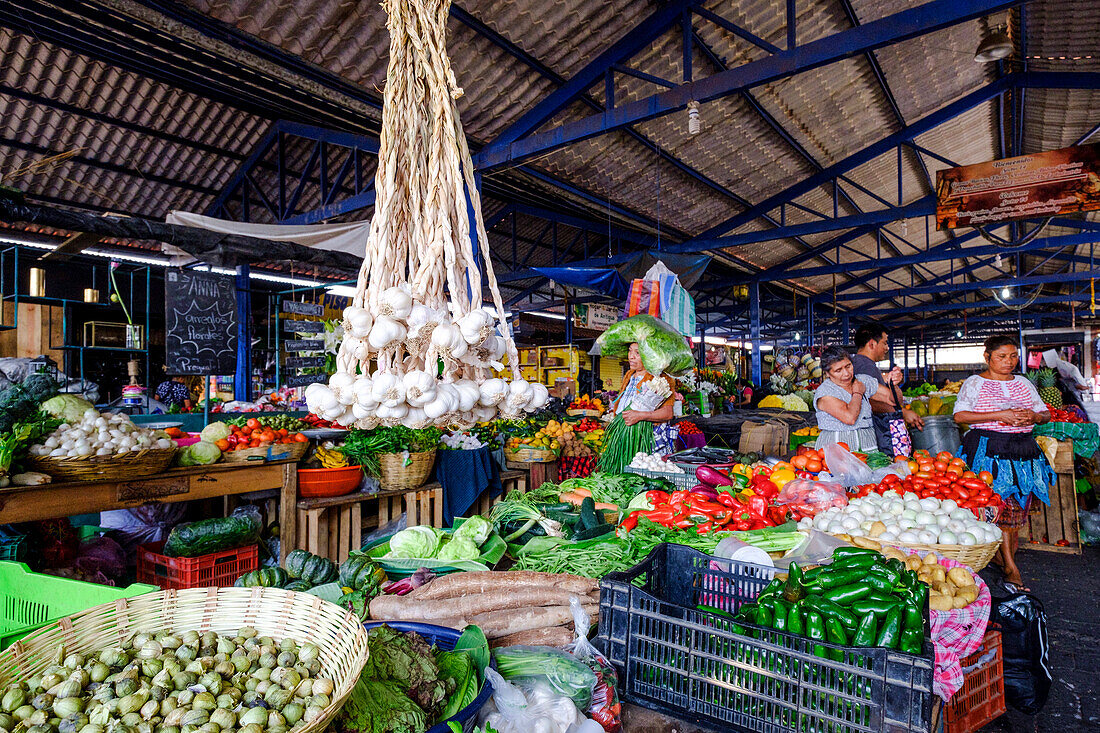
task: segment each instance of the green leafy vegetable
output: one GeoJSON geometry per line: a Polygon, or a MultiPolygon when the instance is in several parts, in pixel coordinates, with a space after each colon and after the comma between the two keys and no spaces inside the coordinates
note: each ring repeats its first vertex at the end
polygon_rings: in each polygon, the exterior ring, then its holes
{"type": "Polygon", "coordinates": [[[385,557],[392,558],[434,558],[439,548],[441,538],[440,533],[437,529],[425,526],[413,526],[398,532],[390,538],[389,543],[390,550],[385,557]]]}
{"type": "Polygon", "coordinates": [[[416,634],[406,634],[384,625],[370,630],[368,638],[369,656],[362,675],[375,680],[394,680],[433,720],[448,695],[446,682],[440,678],[440,669],[431,648],[423,638],[416,634]]]}
{"type": "Polygon", "coordinates": [[[258,511],[253,507],[239,507],[231,516],[223,518],[217,517],[178,525],[172,529],[163,548],[163,553],[170,557],[194,557],[258,542],[262,526],[258,511]]]}
{"type": "Polygon", "coordinates": [[[350,431],[341,450],[350,460],[361,465],[368,474],[376,477],[380,475],[380,453],[423,452],[437,447],[443,431],[435,427],[412,429],[402,426],[376,428],[371,430],[355,430],[350,431]]]}
{"type": "Polygon", "coordinates": [[[628,426],[625,422],[621,413],[615,415],[605,432],[603,448],[598,460],[599,471],[608,474],[621,474],[638,452],[652,453],[655,445],[652,424],[643,420],[628,426]]]}
{"type": "Polygon", "coordinates": [[[67,422],[79,422],[87,409],[95,409],[93,404],[73,394],[59,394],[47,400],[41,404],[42,410],[67,422]]]}
{"type": "Polygon", "coordinates": [[[464,652],[470,655],[479,675],[483,677],[490,663],[491,659],[488,640],[483,631],[477,625],[467,625],[455,645],[454,652],[464,652]]]}
{"type": "Polygon", "coordinates": [[[202,440],[191,445],[184,447],[177,457],[177,463],[181,466],[187,466],[206,465],[214,463],[221,457],[221,451],[214,443],[202,440]]]}
{"type": "Polygon", "coordinates": [[[666,323],[650,315],[637,315],[618,322],[609,327],[596,341],[602,356],[625,359],[632,343],[638,343],[641,359],[646,370],[653,374],[678,374],[694,367],[695,358],[684,337],[666,323]]]}
{"type": "Polygon", "coordinates": [[[333,726],[337,733],[424,733],[428,726],[428,714],[405,694],[400,684],[391,680],[376,680],[363,673],[336,719],[333,726]]]}
{"type": "Polygon", "coordinates": [[[436,555],[436,559],[443,560],[477,560],[480,555],[480,553],[477,545],[467,537],[460,537],[454,536],[451,540],[445,543],[436,555]]]}
{"type": "Polygon", "coordinates": [[[455,529],[452,535],[454,539],[465,538],[469,539],[474,545],[480,547],[488,538],[492,530],[492,525],[485,519],[479,516],[474,516],[467,519],[455,529]]]}
{"type": "Polygon", "coordinates": [[[228,438],[231,432],[229,425],[224,422],[213,422],[204,427],[200,433],[200,439],[204,441],[215,442],[219,440],[228,438]]]}
{"type": "Polygon", "coordinates": [[[451,718],[474,701],[480,691],[479,675],[469,654],[462,652],[440,652],[437,656],[441,677],[448,681],[448,687],[453,686],[454,690],[447,699],[438,718],[444,720],[451,718]]]}

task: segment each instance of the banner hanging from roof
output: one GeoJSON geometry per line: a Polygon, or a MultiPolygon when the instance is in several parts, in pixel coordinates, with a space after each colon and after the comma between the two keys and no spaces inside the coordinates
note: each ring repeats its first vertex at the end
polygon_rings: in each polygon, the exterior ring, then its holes
{"type": "Polygon", "coordinates": [[[1090,144],[937,171],[936,202],[936,220],[938,230],[1002,223],[1017,220],[1096,210],[1100,210],[1100,144],[1090,144]]]}

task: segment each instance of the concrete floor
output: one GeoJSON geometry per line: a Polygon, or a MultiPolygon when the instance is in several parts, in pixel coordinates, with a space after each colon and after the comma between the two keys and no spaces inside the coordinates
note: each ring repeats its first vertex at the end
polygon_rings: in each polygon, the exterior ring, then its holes
{"type": "Polygon", "coordinates": [[[1006,714],[982,729],[982,733],[999,733],[1100,731],[1100,548],[1086,547],[1082,555],[1070,555],[1022,549],[1016,558],[1025,582],[1043,603],[1048,618],[1049,660],[1054,679],[1046,705],[1036,716],[1021,714],[1009,706],[1006,714]]]}
{"type": "MultiPolygon", "coordinates": [[[[1046,705],[1036,716],[1024,715],[1009,706],[1006,714],[982,729],[980,733],[1076,733],[1080,731],[1100,731],[1100,548],[1086,548],[1083,555],[1070,555],[1022,549],[1016,557],[1026,583],[1043,603],[1048,618],[1049,660],[1054,679],[1046,705]]],[[[624,733],[712,733],[711,729],[706,729],[663,716],[635,706],[625,705],[623,715],[624,733]]],[[[992,566],[982,574],[996,575],[1000,572],[992,566]]]]}

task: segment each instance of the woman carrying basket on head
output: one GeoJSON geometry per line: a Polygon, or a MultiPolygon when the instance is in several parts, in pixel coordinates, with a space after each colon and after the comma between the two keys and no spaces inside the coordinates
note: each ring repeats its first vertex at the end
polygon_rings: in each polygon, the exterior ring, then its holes
{"type": "Polygon", "coordinates": [[[970,426],[959,452],[975,473],[988,472],[993,476],[993,488],[1005,503],[996,524],[1002,528],[1003,540],[997,556],[1007,581],[1022,587],[1022,579],[1014,558],[1018,543],[1018,531],[1025,523],[1034,497],[1049,505],[1049,489],[1056,477],[1032,435],[1033,425],[1050,422],[1050,412],[1027,377],[1015,373],[1019,363],[1019,354],[1014,337],[1001,335],[988,338],[984,344],[984,359],[989,367],[980,374],[969,377],[961,386],[954,408],[954,420],[960,425],[970,426]]]}

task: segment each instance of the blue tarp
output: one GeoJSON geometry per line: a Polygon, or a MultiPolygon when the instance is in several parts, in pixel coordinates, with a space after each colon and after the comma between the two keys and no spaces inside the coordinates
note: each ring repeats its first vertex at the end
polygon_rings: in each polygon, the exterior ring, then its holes
{"type": "Polygon", "coordinates": [[[642,277],[659,260],[678,276],[681,285],[688,290],[700,279],[711,259],[708,255],[664,253],[655,250],[648,250],[638,253],[616,268],[572,267],[538,267],[533,269],[542,275],[558,283],[586,289],[620,300],[625,300],[629,291],[628,282],[642,277]]]}
{"type": "Polygon", "coordinates": [[[542,275],[556,282],[586,289],[621,300],[626,298],[628,291],[628,287],[623,277],[616,269],[569,267],[538,267],[534,269],[542,275]]]}

